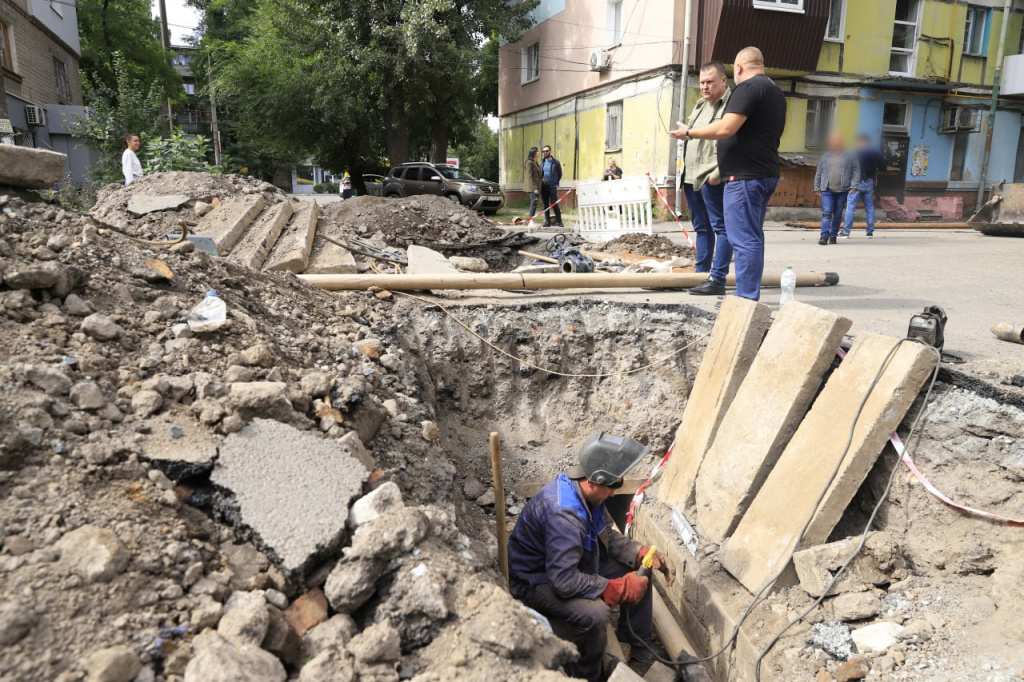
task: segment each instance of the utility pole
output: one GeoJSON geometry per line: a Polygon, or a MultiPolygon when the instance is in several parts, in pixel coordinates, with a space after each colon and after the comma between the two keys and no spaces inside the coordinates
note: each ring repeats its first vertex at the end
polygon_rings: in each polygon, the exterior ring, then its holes
{"type": "Polygon", "coordinates": [[[215,165],[220,168],[222,164],[222,153],[220,136],[218,124],[216,100],[212,75],[212,61],[208,56],[208,72],[209,94],[211,113],[211,130],[213,139],[215,158],[215,165]]]}
{"type": "Polygon", "coordinates": [[[988,180],[988,171],[992,147],[999,92],[1003,65],[1008,24],[1011,17],[1012,0],[1005,0],[1002,18],[1001,32],[997,58],[994,74],[990,107],[987,119],[984,156],[981,171],[980,182],[978,188],[976,202],[976,211],[981,209],[988,180]]]}
{"type": "MultiPolygon", "coordinates": [[[[685,0],[684,9],[684,30],[682,64],[680,83],[679,110],[679,120],[686,120],[687,112],[688,84],[688,78],[692,23],[692,0],[685,0]]],[[[676,147],[676,178],[675,211],[678,216],[681,210],[681,199],[683,180],[683,160],[685,144],[683,140],[677,140],[676,147]]]]}
{"type": "MultiPolygon", "coordinates": [[[[166,55],[170,50],[170,36],[168,24],[167,13],[166,0],[159,0],[158,4],[160,16],[160,21],[161,43],[166,55]]],[[[167,124],[168,133],[173,129],[173,110],[170,98],[166,101],[168,119],[167,124]]]]}

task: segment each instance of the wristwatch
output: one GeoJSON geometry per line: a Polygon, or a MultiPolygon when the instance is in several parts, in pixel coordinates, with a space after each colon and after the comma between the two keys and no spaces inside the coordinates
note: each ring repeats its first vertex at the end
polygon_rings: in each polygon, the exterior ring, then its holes
{"type": "Polygon", "coordinates": [[[693,139],[691,135],[689,130],[688,129],[684,136],[685,140],[689,141],[693,139]]]}

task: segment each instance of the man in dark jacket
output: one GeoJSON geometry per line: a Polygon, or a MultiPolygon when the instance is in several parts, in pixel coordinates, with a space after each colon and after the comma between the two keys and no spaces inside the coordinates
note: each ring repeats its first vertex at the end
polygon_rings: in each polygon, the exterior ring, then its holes
{"type": "MultiPolygon", "coordinates": [[[[603,661],[611,606],[624,604],[618,626],[617,635],[623,643],[642,648],[652,637],[652,598],[647,579],[635,573],[648,549],[616,531],[604,504],[622,485],[625,474],[650,452],[650,448],[630,439],[599,432],[587,438],[579,454],[580,465],[554,479],[526,504],[510,537],[508,551],[512,595],[547,616],[566,621],[573,627],[580,658],[568,671],[571,675],[595,682],[603,679],[603,661]]],[[[654,567],[665,574],[670,585],[675,573],[663,552],[658,552],[654,567]]]]}
{"type": "Polygon", "coordinates": [[[818,164],[814,181],[814,190],[821,197],[822,209],[821,233],[819,241],[820,245],[836,244],[837,237],[842,227],[849,195],[856,194],[861,175],[859,163],[855,155],[846,150],[842,134],[836,130],[829,134],[828,150],[821,158],[818,164]]]}
{"type": "Polygon", "coordinates": [[[559,161],[552,156],[550,146],[545,145],[542,150],[543,158],[541,163],[542,179],[541,197],[545,207],[545,218],[544,227],[549,227],[553,225],[559,227],[564,227],[562,220],[560,208],[557,204],[558,200],[558,189],[562,174],[562,167],[559,161]],[[553,207],[555,222],[551,222],[551,211],[553,207]]]}
{"type": "Polygon", "coordinates": [[[859,139],[858,159],[861,173],[860,178],[860,184],[855,186],[856,192],[851,191],[848,200],[843,232],[838,238],[843,239],[849,239],[852,230],[856,206],[859,200],[863,201],[866,215],[866,237],[872,238],[875,225],[874,192],[877,171],[887,171],[887,163],[883,155],[872,143],[871,138],[867,135],[861,135],[859,139]]]}
{"type": "Polygon", "coordinates": [[[541,175],[541,170],[536,158],[538,151],[537,147],[532,147],[529,151],[524,170],[524,191],[529,195],[530,201],[530,206],[529,217],[531,222],[536,213],[538,202],[540,198],[542,184],[541,175]]]}

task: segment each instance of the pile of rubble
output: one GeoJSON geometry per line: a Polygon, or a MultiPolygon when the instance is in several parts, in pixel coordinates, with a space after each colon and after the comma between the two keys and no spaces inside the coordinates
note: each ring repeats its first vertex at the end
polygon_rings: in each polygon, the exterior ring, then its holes
{"type": "Polygon", "coordinates": [[[0,402],[0,593],[0,678],[24,680],[285,680],[538,679],[575,653],[500,589],[488,543],[459,532],[450,505],[454,467],[441,451],[415,381],[398,348],[389,348],[377,333],[407,314],[387,293],[331,296],[282,273],[262,273],[202,253],[190,241],[157,251],[101,229],[91,217],[3,196],[0,200],[0,338],[9,359],[0,368],[5,397],[0,402]],[[184,316],[209,288],[218,291],[228,307],[228,320],[216,333],[192,334],[184,316]]]}

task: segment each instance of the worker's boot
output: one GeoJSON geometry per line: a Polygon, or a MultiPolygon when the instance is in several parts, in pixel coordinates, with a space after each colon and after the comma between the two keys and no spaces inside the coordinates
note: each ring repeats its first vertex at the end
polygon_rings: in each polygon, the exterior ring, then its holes
{"type": "Polygon", "coordinates": [[[689,292],[691,295],[706,296],[720,296],[725,294],[726,290],[725,285],[717,283],[715,280],[709,277],[705,282],[698,286],[690,289],[689,292]]]}

